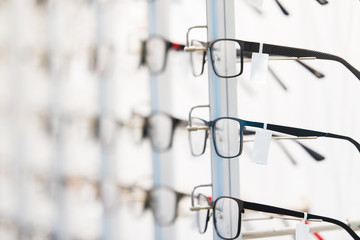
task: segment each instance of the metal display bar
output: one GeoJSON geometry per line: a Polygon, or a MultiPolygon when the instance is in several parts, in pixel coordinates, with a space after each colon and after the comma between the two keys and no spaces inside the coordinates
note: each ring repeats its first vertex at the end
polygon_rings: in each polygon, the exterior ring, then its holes
{"type": "MultiPolygon", "coordinates": [[[[237,79],[230,79],[218,78],[214,73],[210,64],[208,64],[209,82],[209,92],[210,114],[211,120],[224,116],[237,116],[237,79]]],[[[221,158],[216,155],[212,140],[210,140],[211,144],[211,155],[212,177],[213,191],[212,195],[214,199],[224,195],[236,197],[240,197],[239,176],[239,165],[238,158],[232,159],[230,160],[221,158]]],[[[235,38],[234,7],[234,0],[207,0],[207,10],[208,41],[214,40],[218,38],[235,38]]],[[[227,68],[235,67],[235,60],[229,54],[224,56],[224,62],[227,68]]],[[[235,222],[230,218],[225,227],[227,231],[233,231],[235,222]]],[[[214,239],[219,239],[214,230],[214,239]]],[[[209,51],[208,53],[208,59],[210,59],[209,51]]],[[[231,128],[226,131],[231,131],[231,128]]]]}
{"type": "Polygon", "coordinates": [[[10,20],[12,27],[10,32],[12,41],[11,42],[11,79],[10,77],[11,85],[11,103],[12,109],[11,113],[12,127],[12,146],[14,161],[14,179],[13,184],[15,208],[15,223],[17,227],[17,238],[22,239],[26,238],[26,232],[23,230],[26,225],[26,221],[28,212],[28,202],[23,200],[27,198],[26,174],[27,175],[26,153],[24,152],[26,149],[26,143],[24,135],[26,133],[25,129],[26,121],[24,103],[25,103],[24,84],[24,69],[21,60],[23,55],[22,50],[24,47],[24,35],[23,37],[24,26],[20,16],[24,10],[23,1],[15,0],[11,2],[11,10],[12,12],[10,20]]]}
{"type": "MultiPolygon", "coordinates": [[[[170,64],[167,64],[167,67],[164,72],[157,74],[150,74],[150,83],[151,111],[159,111],[170,112],[172,105],[171,83],[170,64]]],[[[149,1],[148,5],[149,7],[149,35],[152,36],[157,35],[165,37],[168,37],[169,29],[169,7],[170,1],[166,0],[158,0],[156,1],[149,1]]],[[[172,186],[174,181],[173,157],[171,149],[165,152],[157,152],[153,150],[152,154],[153,168],[153,186],[159,186],[163,185],[172,186]]],[[[154,223],[154,230],[155,240],[177,239],[176,238],[175,226],[162,227],[154,223]]]]}
{"type": "Polygon", "coordinates": [[[106,8],[106,2],[99,0],[95,1],[96,7],[96,21],[97,25],[96,32],[96,50],[97,60],[95,69],[98,79],[98,84],[99,93],[98,97],[99,111],[99,133],[100,155],[100,167],[99,165],[101,180],[101,192],[103,208],[102,227],[102,235],[101,239],[105,240],[118,239],[119,227],[120,226],[117,221],[118,217],[111,189],[114,185],[116,177],[116,169],[115,162],[112,155],[114,152],[114,145],[110,123],[112,121],[113,117],[112,107],[114,103],[112,100],[112,93],[111,89],[113,89],[112,78],[112,57],[110,56],[109,45],[111,43],[109,37],[109,28],[111,25],[111,20],[109,19],[109,12],[106,8]]]}
{"type": "MultiPolygon", "coordinates": [[[[284,227],[286,228],[270,229],[271,230],[251,231],[243,232],[242,234],[242,238],[245,239],[253,239],[269,237],[275,237],[289,235],[295,235],[296,229],[295,227],[284,227]]],[[[321,224],[317,225],[308,225],[309,227],[310,233],[322,232],[326,231],[339,230],[343,230],[340,226],[333,224],[321,224]]],[[[354,230],[356,231],[360,230],[360,220],[354,220],[352,221],[348,221],[348,225],[354,230]]]]}
{"type": "Polygon", "coordinates": [[[49,100],[50,104],[51,126],[52,160],[52,167],[51,182],[53,186],[53,197],[55,205],[55,216],[54,225],[52,230],[57,239],[62,240],[69,239],[66,222],[66,192],[60,180],[64,178],[64,163],[65,149],[64,145],[65,143],[64,134],[62,130],[61,115],[62,115],[61,102],[61,89],[60,85],[62,73],[61,68],[62,60],[61,56],[63,49],[61,41],[61,29],[60,25],[61,19],[61,11],[60,6],[62,1],[55,1],[55,0],[47,4],[48,9],[47,14],[48,22],[49,44],[50,66],[50,98],[49,100]]]}

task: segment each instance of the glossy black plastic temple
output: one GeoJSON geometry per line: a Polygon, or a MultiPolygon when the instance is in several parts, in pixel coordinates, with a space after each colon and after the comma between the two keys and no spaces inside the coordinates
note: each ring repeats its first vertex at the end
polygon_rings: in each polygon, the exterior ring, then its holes
{"type": "MultiPolygon", "coordinates": [[[[313,57],[319,59],[336,61],[342,64],[347,68],[360,80],[360,71],[358,70],[341,57],[335,55],[322,52],[304,49],[277,45],[268,44],[264,43],[262,52],[270,55],[274,55],[290,57],[304,58],[309,57],[313,57]]],[[[260,48],[260,43],[256,42],[251,42],[234,39],[218,39],[208,43],[211,52],[211,46],[213,46],[216,42],[225,40],[237,42],[241,47],[241,51],[254,52],[259,52],[260,48]]],[[[240,75],[241,73],[233,76],[227,76],[230,77],[235,77],[240,75]]]]}

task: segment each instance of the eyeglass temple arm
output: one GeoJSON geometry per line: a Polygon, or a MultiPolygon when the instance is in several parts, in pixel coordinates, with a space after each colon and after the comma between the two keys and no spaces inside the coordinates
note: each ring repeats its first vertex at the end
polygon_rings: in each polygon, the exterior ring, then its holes
{"type": "MultiPolygon", "coordinates": [[[[313,158],[317,161],[320,161],[325,159],[325,157],[319,153],[312,149],[299,142],[300,141],[292,140],[294,141],[299,145],[313,158]]],[[[254,135],[255,133],[255,131],[245,130],[243,132],[244,135],[254,135]]],[[[273,134],[273,136],[279,136],[274,134],[273,134]]]]}
{"type": "Polygon", "coordinates": [[[185,45],[173,42],[168,41],[167,43],[169,48],[170,48],[176,51],[183,51],[185,47],[185,45]]]}
{"type": "Polygon", "coordinates": [[[303,66],[306,69],[318,78],[320,79],[324,77],[325,77],[325,75],[319,71],[299,60],[296,60],[296,62],[303,66]]]}
{"type": "Polygon", "coordinates": [[[289,13],[284,7],[278,0],[275,0],[275,1],[283,13],[284,15],[288,16],[289,14],[289,13]]]}
{"type": "Polygon", "coordinates": [[[316,0],[319,4],[324,5],[328,4],[328,1],[326,0],[316,0]]]}
{"type": "Polygon", "coordinates": [[[276,81],[283,89],[285,91],[289,90],[288,89],[281,79],[280,78],[270,66],[269,65],[268,69],[270,73],[276,81]]]}
{"type": "MultiPolygon", "coordinates": [[[[263,53],[271,54],[276,55],[282,56],[302,58],[307,57],[314,57],[320,59],[327,60],[331,60],[339,62],[347,68],[360,80],[360,72],[345,60],[338,56],[322,52],[304,49],[275,45],[267,44],[263,43],[263,53]]],[[[260,43],[256,42],[253,42],[241,41],[243,44],[244,51],[259,52],[260,43]]]]}
{"type": "Polygon", "coordinates": [[[360,80],[360,72],[345,60],[342,58],[338,56],[326,53],[311,50],[296,48],[281,46],[276,45],[264,44],[263,47],[263,52],[265,53],[278,55],[283,56],[300,57],[298,58],[305,57],[316,57],[317,59],[330,60],[336,61],[341,63],[342,64],[347,68],[360,80]]]}
{"type": "MultiPolygon", "coordinates": [[[[304,62],[297,59],[295,61],[305,68],[307,70],[317,77],[317,78],[321,78],[325,77],[325,75],[319,71],[308,65],[304,63],[304,62]]],[[[244,57],[246,57],[251,58],[252,54],[252,52],[244,51],[243,53],[244,57]]],[[[237,57],[241,56],[241,50],[239,49],[237,49],[237,57]]],[[[273,74],[271,69],[269,67],[270,72],[273,74]]]]}
{"type": "MultiPolygon", "coordinates": [[[[255,203],[251,202],[241,201],[243,204],[243,208],[245,209],[264,212],[269,213],[278,214],[296,217],[303,218],[305,213],[286,209],[272,206],[255,203]]],[[[341,227],[345,230],[356,240],[360,240],[360,237],[346,224],[338,220],[331,218],[320,216],[319,215],[307,214],[307,219],[311,220],[312,219],[318,219],[323,221],[326,222],[332,223],[341,227]]]]}
{"type": "Polygon", "coordinates": [[[178,127],[176,126],[181,126],[185,127],[188,126],[188,121],[186,120],[181,119],[177,118],[175,118],[173,117],[174,124],[174,128],[178,127]]]}
{"type": "Polygon", "coordinates": [[[340,139],[346,140],[352,143],[357,149],[360,153],[360,145],[358,142],[351,138],[347,136],[340,135],[329,133],[322,132],[304,129],[284,126],[271,124],[267,124],[266,129],[275,131],[300,137],[312,136],[319,137],[324,137],[340,139]]]}
{"type": "Polygon", "coordinates": [[[147,43],[144,39],[142,42],[141,40],[140,55],[140,60],[138,68],[139,66],[139,68],[146,65],[146,45],[147,43]]]}

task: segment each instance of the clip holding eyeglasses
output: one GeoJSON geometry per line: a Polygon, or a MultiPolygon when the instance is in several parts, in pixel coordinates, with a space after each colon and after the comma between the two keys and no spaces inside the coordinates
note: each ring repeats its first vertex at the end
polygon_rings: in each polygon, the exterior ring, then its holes
{"type": "Polygon", "coordinates": [[[193,206],[189,208],[191,212],[192,211],[196,211],[205,210],[209,210],[213,208],[210,206],[204,206],[196,205],[198,206],[193,206]]]}
{"type": "Polygon", "coordinates": [[[185,48],[184,46],[184,51],[187,52],[193,52],[200,51],[204,52],[208,50],[207,49],[206,47],[200,47],[190,46],[186,46],[185,48]]]}
{"type": "Polygon", "coordinates": [[[204,130],[208,130],[211,128],[207,126],[187,126],[187,131],[193,131],[204,130]]]}

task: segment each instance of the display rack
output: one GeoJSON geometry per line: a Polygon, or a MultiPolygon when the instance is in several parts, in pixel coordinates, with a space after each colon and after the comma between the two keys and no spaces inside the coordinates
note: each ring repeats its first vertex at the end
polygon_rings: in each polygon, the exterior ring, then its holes
{"type": "Polygon", "coordinates": [[[64,165],[65,161],[66,149],[64,146],[63,125],[61,119],[63,112],[61,105],[62,98],[61,85],[61,78],[62,74],[61,69],[61,64],[63,64],[61,55],[63,51],[63,48],[61,40],[61,30],[60,25],[62,17],[59,5],[61,5],[61,1],[54,1],[53,4],[48,4],[47,14],[49,25],[48,34],[49,32],[49,44],[50,66],[50,110],[51,120],[52,164],[51,182],[53,186],[53,197],[56,209],[56,214],[53,232],[60,240],[69,239],[66,217],[67,219],[66,198],[66,191],[63,184],[59,180],[65,177],[64,165]]]}
{"type": "MultiPolygon", "coordinates": [[[[210,64],[208,64],[209,97],[210,109],[210,114],[211,120],[219,117],[228,116],[237,116],[237,84],[236,79],[224,79],[217,77],[214,73],[210,64]]],[[[211,144],[211,154],[212,178],[213,191],[212,195],[215,200],[219,196],[226,195],[236,197],[240,197],[239,176],[239,159],[237,158],[229,160],[218,157],[215,152],[213,144],[211,144]]],[[[235,38],[234,5],[234,0],[207,0],[207,11],[208,41],[209,41],[219,38],[235,38]]],[[[233,59],[229,56],[225,56],[230,63],[233,59]]],[[[228,224],[227,228],[232,228],[231,220],[228,224]]],[[[214,239],[219,239],[214,230],[214,239]]],[[[210,59],[209,50],[207,58],[210,59]]],[[[236,67],[228,65],[228,63],[227,67],[236,67]]],[[[210,138],[210,143],[214,142],[210,138]]]]}
{"type": "MultiPolygon", "coordinates": [[[[150,74],[150,87],[151,109],[152,112],[161,111],[169,113],[172,108],[171,79],[170,73],[171,69],[167,68],[163,73],[157,74],[150,74]]],[[[153,186],[160,186],[164,185],[168,186],[172,186],[174,181],[173,156],[171,149],[165,152],[158,152],[153,149],[152,151],[153,171],[153,186]]],[[[169,32],[169,7],[170,1],[164,0],[158,0],[154,1],[150,1],[148,5],[149,7],[149,34],[150,36],[154,35],[167,36],[169,32]]],[[[176,237],[175,226],[163,227],[158,225],[154,222],[155,238],[157,240],[175,239],[176,237]]]]}
{"type": "Polygon", "coordinates": [[[115,206],[114,191],[116,179],[116,166],[113,154],[114,152],[114,136],[112,132],[113,130],[111,126],[114,116],[112,109],[114,109],[114,103],[112,94],[113,84],[112,80],[113,66],[112,56],[110,56],[109,49],[111,46],[111,39],[109,39],[109,29],[111,18],[107,13],[106,3],[102,1],[98,0],[96,2],[96,14],[97,30],[96,28],[97,42],[96,51],[97,61],[95,67],[98,75],[99,93],[98,101],[99,107],[99,140],[101,156],[100,160],[101,192],[103,208],[102,227],[102,239],[107,240],[118,239],[120,231],[118,230],[119,226],[117,210],[117,206],[115,206]]]}

